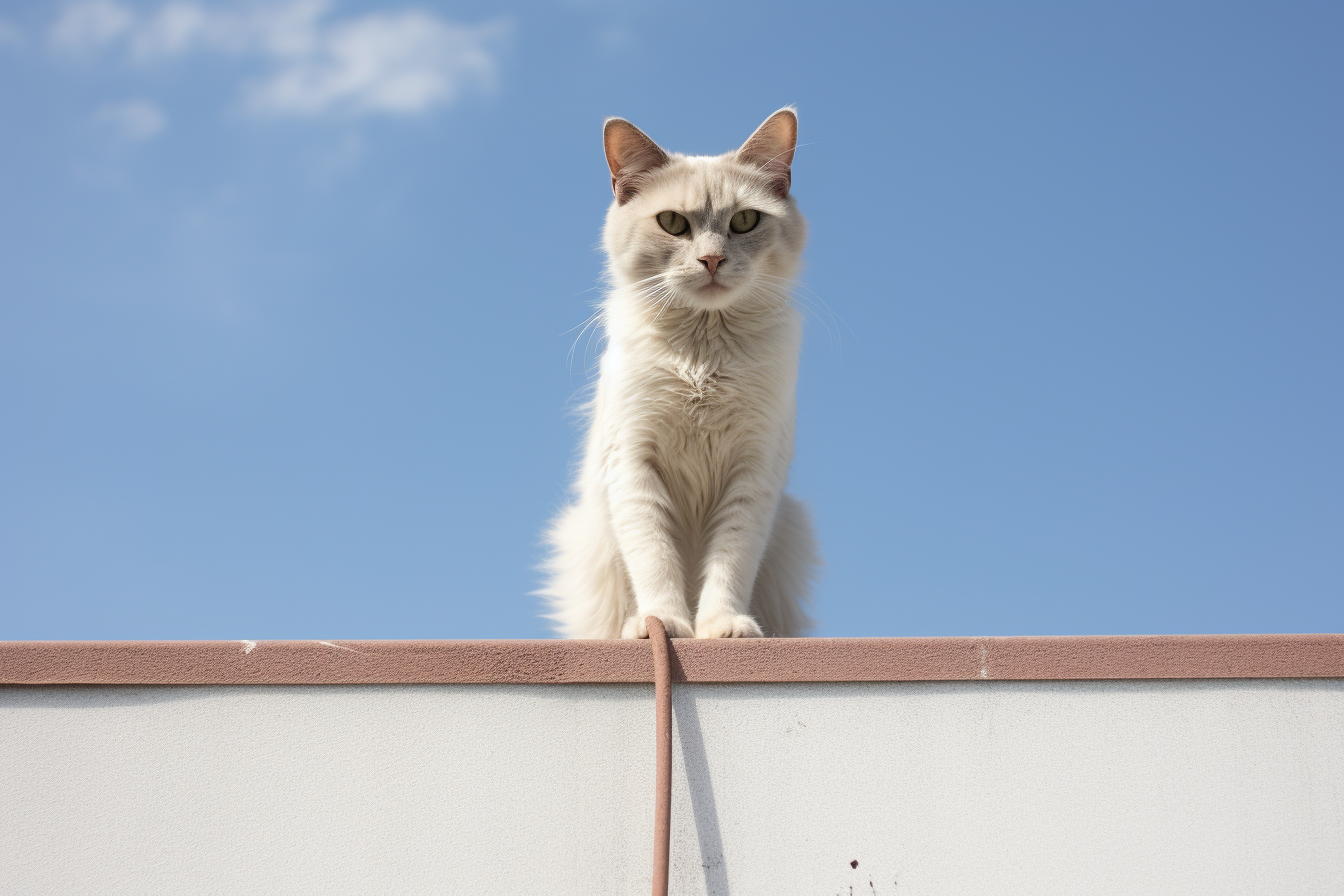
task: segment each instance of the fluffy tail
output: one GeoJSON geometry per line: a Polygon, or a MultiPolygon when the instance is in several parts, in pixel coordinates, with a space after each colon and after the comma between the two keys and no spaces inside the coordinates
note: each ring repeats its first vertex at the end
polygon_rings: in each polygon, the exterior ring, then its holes
{"type": "Polygon", "coordinates": [[[750,613],[762,627],[767,636],[794,637],[802,635],[813,624],[806,612],[820,560],[807,508],[801,502],[789,495],[784,495],[781,500],[770,539],[753,590],[750,613]]]}
{"type": "Polygon", "coordinates": [[[592,506],[592,502],[573,504],[564,509],[553,523],[546,538],[552,552],[542,567],[548,575],[545,586],[536,593],[546,598],[552,610],[548,615],[562,636],[570,638],[619,638],[626,617],[632,612],[632,589],[603,508],[592,506]]]}

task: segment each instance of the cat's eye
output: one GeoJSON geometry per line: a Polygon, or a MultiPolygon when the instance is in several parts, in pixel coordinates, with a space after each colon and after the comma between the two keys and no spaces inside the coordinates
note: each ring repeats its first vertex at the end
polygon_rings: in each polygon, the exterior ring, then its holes
{"type": "Polygon", "coordinates": [[[685,234],[689,228],[689,222],[683,215],[674,211],[663,211],[656,216],[660,227],[670,235],[679,236],[685,234]]]}
{"type": "Polygon", "coordinates": [[[749,232],[756,227],[760,219],[760,215],[758,211],[751,209],[745,209],[736,213],[730,220],[730,230],[734,233],[740,234],[749,232]]]}

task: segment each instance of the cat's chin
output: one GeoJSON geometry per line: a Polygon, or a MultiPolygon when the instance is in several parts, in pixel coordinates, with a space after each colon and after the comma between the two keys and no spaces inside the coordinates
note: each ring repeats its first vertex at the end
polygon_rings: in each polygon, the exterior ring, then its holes
{"type": "Polygon", "coordinates": [[[735,288],[716,282],[712,282],[688,292],[688,296],[694,305],[703,309],[716,310],[722,309],[731,303],[737,292],[735,288]]]}

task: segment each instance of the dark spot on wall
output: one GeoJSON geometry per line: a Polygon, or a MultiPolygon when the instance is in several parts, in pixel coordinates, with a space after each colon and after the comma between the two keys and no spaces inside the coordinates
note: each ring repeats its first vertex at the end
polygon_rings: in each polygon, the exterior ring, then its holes
{"type": "Polygon", "coordinates": [[[857,859],[850,861],[850,865],[852,869],[856,869],[859,863],[857,859]]]}

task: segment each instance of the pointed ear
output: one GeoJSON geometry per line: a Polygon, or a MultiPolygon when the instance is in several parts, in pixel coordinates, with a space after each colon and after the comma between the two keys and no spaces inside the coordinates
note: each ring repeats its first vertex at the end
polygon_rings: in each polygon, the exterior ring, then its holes
{"type": "Polygon", "coordinates": [[[797,115],[791,107],[786,107],[773,114],[759,127],[737,152],[737,159],[764,169],[771,179],[773,190],[782,198],[788,194],[791,183],[791,166],[796,146],[797,134],[797,115]]]}
{"type": "Polygon", "coordinates": [[[623,205],[636,195],[645,174],[669,162],[669,156],[650,138],[628,121],[618,118],[608,118],[604,126],[604,144],[607,161],[611,172],[613,192],[619,204],[623,205]]]}

